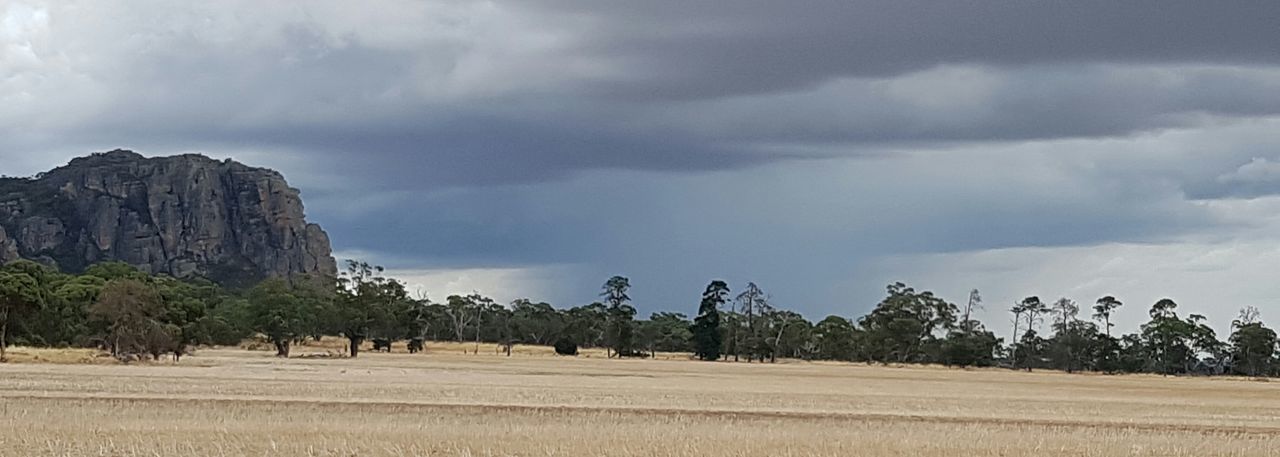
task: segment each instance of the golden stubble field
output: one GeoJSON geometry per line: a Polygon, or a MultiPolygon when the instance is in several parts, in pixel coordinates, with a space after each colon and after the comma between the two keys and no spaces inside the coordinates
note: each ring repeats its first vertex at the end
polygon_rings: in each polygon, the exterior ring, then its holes
{"type": "Polygon", "coordinates": [[[793,362],[774,365],[550,357],[536,351],[519,352],[511,358],[494,355],[492,346],[466,356],[458,346],[434,347],[425,355],[367,353],[354,360],[317,358],[278,360],[266,352],[225,349],[204,350],[178,364],[10,364],[0,366],[0,456],[421,456],[1031,456],[1280,456],[1280,384],[1236,379],[1168,378],[1149,376],[1107,376],[793,362]]]}

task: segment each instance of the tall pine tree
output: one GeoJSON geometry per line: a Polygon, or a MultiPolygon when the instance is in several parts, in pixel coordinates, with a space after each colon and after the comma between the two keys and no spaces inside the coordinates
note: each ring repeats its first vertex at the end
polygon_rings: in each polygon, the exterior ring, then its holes
{"type": "Polygon", "coordinates": [[[725,303],[729,295],[729,289],[726,283],[720,280],[715,280],[708,285],[702,297],[698,315],[694,320],[691,330],[696,355],[700,360],[713,361],[720,359],[722,347],[722,336],[720,328],[720,318],[719,307],[725,303]]]}
{"type": "Polygon", "coordinates": [[[621,276],[613,276],[603,286],[601,296],[605,298],[607,305],[606,331],[604,336],[607,355],[611,357],[617,356],[622,357],[633,355],[633,330],[635,310],[629,303],[630,299],[628,292],[631,286],[628,278],[621,276]],[[612,353],[608,352],[612,348],[612,353]]]}

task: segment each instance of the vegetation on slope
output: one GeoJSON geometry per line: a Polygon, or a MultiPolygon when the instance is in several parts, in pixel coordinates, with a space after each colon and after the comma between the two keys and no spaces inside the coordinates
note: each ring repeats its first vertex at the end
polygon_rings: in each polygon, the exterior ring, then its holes
{"type": "Polygon", "coordinates": [[[1074,301],[1063,298],[1050,303],[1029,296],[1010,309],[1016,341],[1007,343],[973,317],[983,300],[975,289],[963,307],[898,282],[887,287],[885,298],[869,313],[856,319],[833,315],[815,322],[776,305],[757,284],[748,284],[735,296],[724,281],[712,281],[703,295],[694,320],[679,312],[657,312],[641,320],[629,297],[630,281],[619,275],[606,280],[598,302],[567,308],[521,298],[505,305],[478,293],[448,296],[442,303],[410,296],[400,281],[385,276],[382,268],[354,261],[335,279],[310,278],[268,279],[247,290],[227,290],[207,281],[184,281],[146,274],[121,263],[96,264],[79,275],[65,274],[27,260],[0,267],[0,342],[39,347],[99,347],[122,359],[170,354],[176,359],[194,344],[233,345],[254,334],[268,340],[281,357],[288,357],[294,344],[328,335],[345,338],[345,354],[355,358],[367,342],[376,350],[388,350],[402,340],[411,352],[422,349],[426,340],[495,345],[508,354],[515,345],[557,346],[569,355],[579,347],[601,349],[609,357],[649,357],[658,352],[685,352],[700,360],[771,361],[781,358],[903,364],[934,364],[1121,373],[1277,375],[1277,334],[1262,323],[1255,308],[1243,309],[1225,342],[1196,314],[1180,315],[1177,303],[1165,298],[1150,307],[1150,320],[1135,333],[1113,336],[1111,317],[1122,302],[1111,296],[1098,299],[1088,320],[1074,301]]]}

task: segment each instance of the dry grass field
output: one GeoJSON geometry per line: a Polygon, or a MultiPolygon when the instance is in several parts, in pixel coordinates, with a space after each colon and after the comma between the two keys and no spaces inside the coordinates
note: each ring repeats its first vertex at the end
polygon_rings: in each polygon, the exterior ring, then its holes
{"type": "Polygon", "coordinates": [[[495,355],[493,346],[482,346],[478,354],[463,355],[459,345],[433,345],[426,355],[367,353],[356,359],[318,358],[275,359],[269,352],[228,349],[204,350],[178,364],[8,364],[0,366],[0,456],[422,456],[1045,456],[1280,456],[1280,384],[1233,379],[1077,375],[793,362],[773,365],[692,362],[680,360],[607,360],[600,357],[560,358],[527,347],[509,358],[495,355]]]}

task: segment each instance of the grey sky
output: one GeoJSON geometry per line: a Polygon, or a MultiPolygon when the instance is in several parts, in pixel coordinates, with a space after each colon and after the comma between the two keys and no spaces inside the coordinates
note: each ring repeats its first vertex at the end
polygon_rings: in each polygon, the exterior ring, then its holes
{"type": "Polygon", "coordinates": [[[602,280],[615,273],[631,276],[640,308],[692,311],[702,286],[711,278],[759,282],[778,302],[818,319],[831,312],[854,317],[876,303],[885,283],[900,279],[958,301],[978,287],[990,301],[988,324],[1002,330],[1007,303],[1028,294],[1090,301],[1111,293],[1130,303],[1121,324],[1134,326],[1151,303],[1166,295],[1224,325],[1241,305],[1256,305],[1280,320],[1280,288],[1264,275],[1280,266],[1280,222],[1273,217],[1280,186],[1280,4],[1273,2],[1107,1],[937,2],[905,1],[756,2],[578,1],[279,2],[231,1],[206,3],[8,0],[0,5],[0,173],[31,174],[88,152],[124,147],[155,155],[194,151],[280,169],[304,193],[310,216],[330,230],[337,250],[386,264],[434,297],[475,289],[506,299],[526,294],[567,306],[591,301],[602,280]]]}

